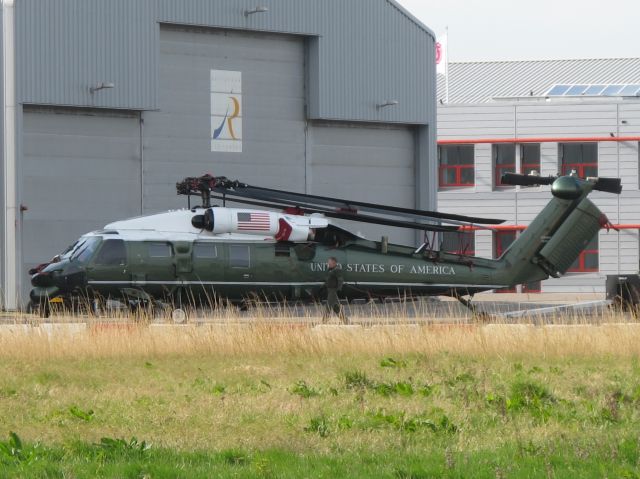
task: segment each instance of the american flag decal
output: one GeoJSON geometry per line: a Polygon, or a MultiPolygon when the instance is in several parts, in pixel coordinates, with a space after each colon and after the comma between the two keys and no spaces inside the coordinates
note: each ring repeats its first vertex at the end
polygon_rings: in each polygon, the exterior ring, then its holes
{"type": "Polygon", "coordinates": [[[270,217],[269,213],[237,213],[237,217],[238,229],[240,231],[246,230],[257,231],[270,231],[270,217]]]}

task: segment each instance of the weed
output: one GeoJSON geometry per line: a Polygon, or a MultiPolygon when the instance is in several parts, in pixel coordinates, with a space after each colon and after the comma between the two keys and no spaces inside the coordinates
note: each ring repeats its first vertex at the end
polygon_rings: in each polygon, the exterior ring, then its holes
{"type": "Polygon", "coordinates": [[[507,410],[512,411],[518,411],[527,410],[538,413],[544,412],[545,408],[556,402],[556,398],[543,386],[537,383],[531,381],[519,380],[512,384],[509,398],[506,401],[507,410]]]}
{"type": "Polygon", "coordinates": [[[424,384],[418,388],[418,393],[424,397],[428,397],[432,395],[435,389],[436,388],[432,385],[428,384],[424,384]]]}
{"type": "Polygon", "coordinates": [[[17,390],[13,388],[0,388],[0,398],[5,398],[12,397],[17,395],[17,390]]]}
{"type": "Polygon", "coordinates": [[[312,417],[309,422],[309,425],[304,428],[305,432],[316,433],[321,437],[326,438],[330,433],[330,427],[328,418],[323,414],[323,415],[312,417]]]}
{"type": "Polygon", "coordinates": [[[355,370],[356,371],[350,371],[344,374],[345,385],[347,389],[365,389],[373,387],[374,383],[370,380],[364,372],[355,370]]]}
{"type": "Polygon", "coordinates": [[[223,451],[219,454],[220,459],[226,464],[234,466],[244,466],[250,463],[250,459],[248,455],[244,452],[239,450],[231,449],[223,451]]]}
{"type": "Polygon", "coordinates": [[[406,368],[407,366],[407,362],[403,360],[395,360],[395,359],[391,357],[386,357],[388,358],[383,358],[380,362],[380,366],[384,368],[406,368]]]}
{"type": "Polygon", "coordinates": [[[260,384],[264,385],[268,390],[272,389],[272,388],[271,384],[266,381],[267,380],[261,379],[260,382],[260,384]]]}
{"type": "Polygon", "coordinates": [[[85,411],[81,409],[78,406],[74,405],[69,408],[69,413],[73,416],[86,422],[89,422],[94,419],[94,411],[92,410],[85,411]]]}
{"type": "Polygon", "coordinates": [[[116,438],[102,437],[99,444],[96,445],[102,450],[113,455],[130,455],[143,456],[152,446],[145,441],[139,442],[134,436],[128,441],[123,438],[116,438]]]}
{"type": "Polygon", "coordinates": [[[352,428],[353,426],[353,420],[352,420],[347,416],[341,416],[338,420],[337,425],[338,429],[343,430],[347,430],[352,428]]]}
{"type": "Polygon", "coordinates": [[[290,390],[291,393],[299,396],[303,398],[308,398],[320,395],[319,391],[311,387],[303,380],[298,380],[295,384],[290,390]]]}
{"type": "Polygon", "coordinates": [[[20,464],[27,465],[38,459],[38,455],[37,455],[39,447],[37,444],[31,447],[25,447],[18,434],[13,431],[9,433],[9,439],[6,441],[0,441],[0,462],[7,465],[12,464],[20,464]]]}
{"type": "Polygon", "coordinates": [[[219,383],[215,383],[212,388],[211,390],[212,394],[219,395],[221,395],[225,393],[226,391],[226,386],[223,386],[225,385],[219,383]]]}
{"type": "Polygon", "coordinates": [[[397,469],[394,474],[395,479],[430,479],[434,477],[433,475],[426,473],[422,471],[409,471],[402,469],[397,469]]]}

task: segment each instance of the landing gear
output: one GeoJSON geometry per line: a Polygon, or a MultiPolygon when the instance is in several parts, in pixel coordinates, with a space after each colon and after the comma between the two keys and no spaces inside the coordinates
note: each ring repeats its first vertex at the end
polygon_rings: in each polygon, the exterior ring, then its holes
{"type": "Polygon", "coordinates": [[[41,318],[49,318],[51,314],[51,309],[48,300],[44,299],[38,301],[30,300],[27,305],[26,310],[27,313],[38,315],[41,318]]]}
{"type": "Polygon", "coordinates": [[[454,296],[458,301],[472,312],[473,318],[481,322],[488,322],[493,318],[489,314],[478,310],[475,305],[472,301],[474,295],[469,293],[469,300],[461,296],[457,295],[454,296]]]}

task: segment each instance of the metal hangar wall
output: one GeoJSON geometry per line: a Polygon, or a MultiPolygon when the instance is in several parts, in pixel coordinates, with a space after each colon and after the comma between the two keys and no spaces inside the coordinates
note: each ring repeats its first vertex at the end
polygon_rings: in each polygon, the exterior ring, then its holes
{"type": "MultiPolygon", "coordinates": [[[[28,289],[27,269],[57,253],[84,232],[99,228],[111,220],[185,206],[175,194],[175,182],[184,177],[210,172],[261,185],[429,209],[436,208],[436,152],[435,148],[436,88],[434,34],[392,0],[241,0],[46,0],[22,0],[14,4],[5,0],[2,12],[3,117],[2,222],[7,225],[1,239],[3,308],[18,307],[28,289]]],[[[413,244],[413,233],[390,231],[392,241],[413,244]]],[[[363,228],[361,233],[378,236],[381,232],[363,228]]]]}

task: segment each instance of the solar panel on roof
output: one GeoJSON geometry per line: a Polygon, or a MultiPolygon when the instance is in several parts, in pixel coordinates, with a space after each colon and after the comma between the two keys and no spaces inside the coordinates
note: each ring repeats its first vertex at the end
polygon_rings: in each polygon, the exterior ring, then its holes
{"type": "Polygon", "coordinates": [[[571,85],[561,84],[553,85],[546,95],[547,96],[634,96],[640,96],[640,84],[613,84],[609,85],[597,84],[577,84],[571,85]]]}
{"type": "Polygon", "coordinates": [[[582,95],[585,90],[587,89],[587,85],[575,85],[568,89],[564,95],[567,96],[582,95]]]}
{"type": "Polygon", "coordinates": [[[549,91],[546,96],[559,96],[564,94],[570,87],[570,85],[554,85],[549,91]]]}
{"type": "Polygon", "coordinates": [[[601,95],[606,96],[613,96],[617,95],[619,91],[623,88],[623,85],[608,85],[604,90],[601,94],[601,95]]]}
{"type": "Polygon", "coordinates": [[[588,96],[593,96],[600,95],[605,88],[605,85],[591,85],[584,91],[583,95],[588,96]]]}
{"type": "Polygon", "coordinates": [[[634,84],[630,84],[632,85],[626,85],[618,94],[621,96],[636,96],[637,93],[640,88],[640,85],[634,84]]]}

